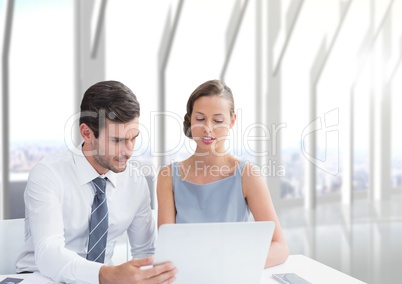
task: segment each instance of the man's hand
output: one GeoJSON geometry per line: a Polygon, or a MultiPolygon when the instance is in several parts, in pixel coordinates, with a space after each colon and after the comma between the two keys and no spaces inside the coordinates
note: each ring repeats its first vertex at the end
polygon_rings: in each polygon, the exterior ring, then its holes
{"type": "Polygon", "coordinates": [[[132,260],[117,266],[102,266],[99,273],[99,284],[106,284],[133,283],[156,284],[165,284],[172,283],[175,279],[175,275],[177,270],[172,263],[166,263],[154,266],[150,268],[142,269],[140,267],[152,265],[153,261],[153,257],[146,257],[148,258],[136,259],[132,260]]]}

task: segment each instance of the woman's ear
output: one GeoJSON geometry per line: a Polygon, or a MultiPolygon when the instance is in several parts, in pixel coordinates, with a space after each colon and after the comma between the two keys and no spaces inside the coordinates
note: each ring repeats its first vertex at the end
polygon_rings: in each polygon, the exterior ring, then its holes
{"type": "Polygon", "coordinates": [[[84,142],[89,143],[94,139],[93,131],[91,130],[87,124],[83,123],[80,126],[80,133],[84,140],[84,142]]]}
{"type": "Polygon", "coordinates": [[[231,118],[230,128],[232,128],[234,125],[237,117],[235,113],[234,113],[231,118]]]}

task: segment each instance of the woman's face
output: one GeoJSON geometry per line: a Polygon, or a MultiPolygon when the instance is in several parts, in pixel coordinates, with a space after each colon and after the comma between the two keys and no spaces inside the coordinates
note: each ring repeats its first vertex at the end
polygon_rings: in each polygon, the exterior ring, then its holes
{"type": "Polygon", "coordinates": [[[230,111],[230,103],[226,98],[219,96],[204,96],[199,98],[194,102],[193,109],[191,116],[191,132],[193,138],[197,144],[197,148],[196,152],[200,152],[206,155],[210,150],[213,153],[225,153],[224,142],[226,139],[230,130],[234,124],[236,118],[235,113],[231,118],[230,111]]]}

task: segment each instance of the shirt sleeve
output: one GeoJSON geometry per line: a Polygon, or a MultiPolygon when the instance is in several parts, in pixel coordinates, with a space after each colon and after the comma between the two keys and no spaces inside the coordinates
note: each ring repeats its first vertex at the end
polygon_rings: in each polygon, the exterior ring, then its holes
{"type": "Polygon", "coordinates": [[[36,264],[40,273],[58,282],[68,282],[99,283],[99,273],[100,267],[104,264],[88,261],[75,252],[65,248],[64,230],[62,204],[63,197],[62,185],[60,177],[52,171],[52,169],[41,164],[37,164],[32,170],[30,174],[25,192],[25,203],[29,225],[34,247],[36,264]]]}
{"type": "Polygon", "coordinates": [[[149,192],[148,185],[143,175],[140,180],[136,185],[138,192],[139,204],[140,204],[137,212],[134,218],[127,231],[131,248],[131,252],[132,258],[140,258],[149,256],[153,255],[155,250],[156,228],[156,222],[155,222],[150,204],[150,196],[149,192]]]}

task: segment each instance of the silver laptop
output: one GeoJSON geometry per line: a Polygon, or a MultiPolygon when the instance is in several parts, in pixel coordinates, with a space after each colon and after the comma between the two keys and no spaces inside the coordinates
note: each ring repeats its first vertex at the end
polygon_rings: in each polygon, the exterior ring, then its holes
{"type": "Polygon", "coordinates": [[[259,284],[260,282],[275,226],[274,222],[266,221],[262,222],[213,223],[169,224],[162,225],[159,230],[154,260],[155,264],[170,261],[178,268],[175,283],[180,284],[222,284],[226,283],[235,284],[259,284]]]}

